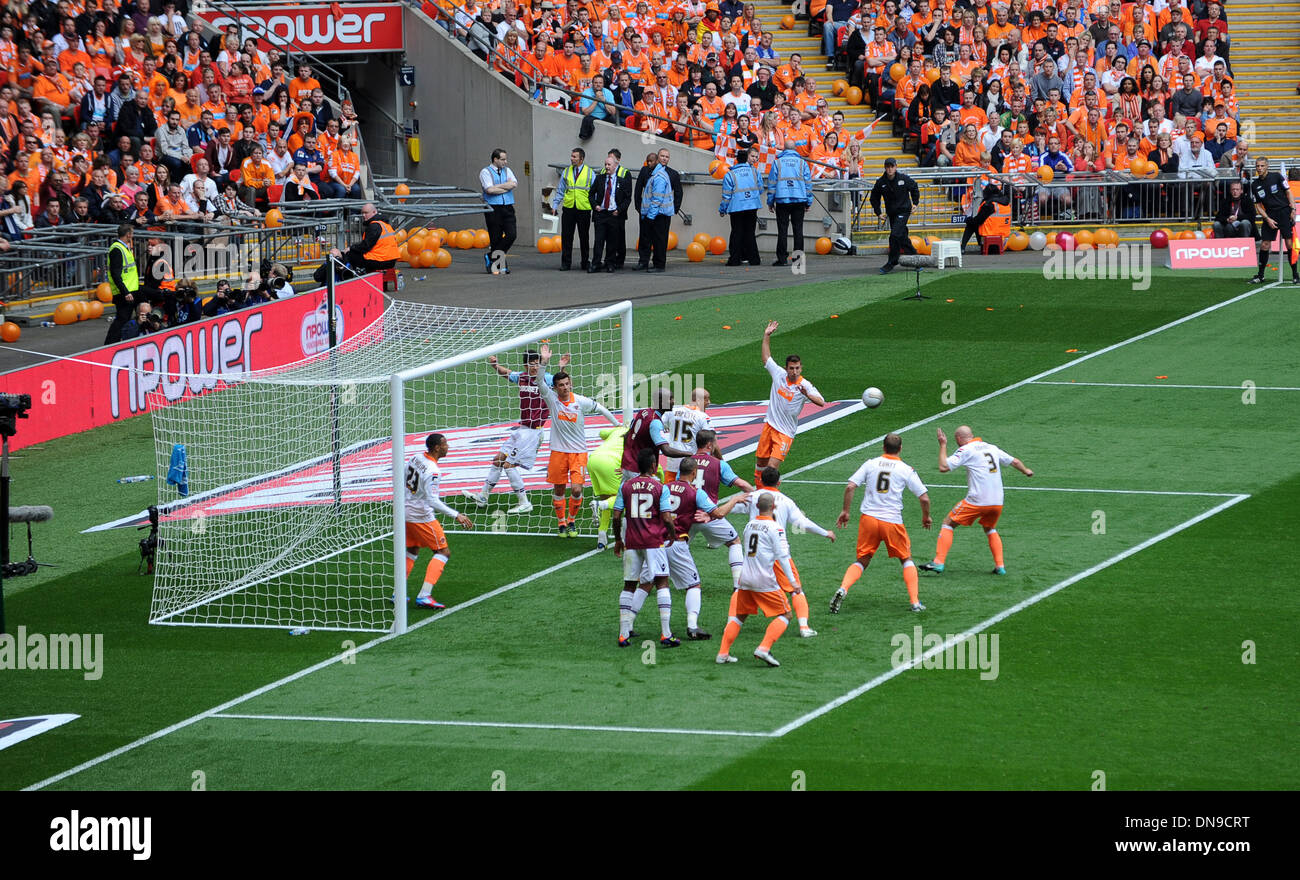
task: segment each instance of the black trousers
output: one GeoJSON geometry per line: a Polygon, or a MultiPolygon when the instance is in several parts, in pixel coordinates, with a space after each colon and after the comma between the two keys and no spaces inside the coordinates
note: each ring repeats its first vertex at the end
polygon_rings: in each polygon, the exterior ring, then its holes
{"type": "Polygon", "coordinates": [[[728,265],[739,265],[744,261],[756,266],[761,264],[756,238],[757,209],[734,211],[729,214],[731,229],[728,265]]]}
{"type": "Polygon", "coordinates": [[[576,228],[580,241],[581,249],[581,266],[584,270],[590,266],[590,238],[591,210],[563,207],[561,215],[561,232],[562,238],[561,263],[563,267],[571,267],[573,237],[576,228]]]}
{"type": "Polygon", "coordinates": [[[506,254],[517,238],[516,218],[514,205],[491,205],[491,210],[485,213],[485,225],[490,237],[490,252],[500,251],[506,254]]]}
{"type": "Polygon", "coordinates": [[[638,266],[645,267],[650,265],[654,234],[654,221],[639,215],[639,223],[637,249],[638,253],[638,266]]]}
{"type": "Polygon", "coordinates": [[[966,219],[963,235],[959,246],[964,249],[973,234],[979,243],[983,243],[978,229],[995,213],[996,207],[993,201],[984,201],[976,214],[966,219]]]}
{"type": "MultiPolygon", "coordinates": [[[[664,214],[646,222],[649,226],[649,239],[652,250],[652,257],[651,264],[654,268],[662,270],[666,264],[666,255],[672,215],[664,214]]],[[[646,243],[646,239],[643,235],[642,242],[643,248],[646,243]]]]}
{"type": "Polygon", "coordinates": [[[804,202],[792,203],[786,203],[776,202],[774,207],[778,229],[778,240],[776,254],[778,261],[786,261],[790,252],[787,248],[787,235],[788,229],[793,223],[793,242],[795,251],[800,252],[804,251],[804,236],[803,232],[804,218],[807,206],[804,202]]]}
{"type": "Polygon", "coordinates": [[[911,213],[889,214],[890,229],[888,263],[895,266],[899,260],[900,253],[912,255],[917,252],[910,242],[908,230],[908,220],[911,213]]]}
{"type": "Polygon", "coordinates": [[[620,219],[617,211],[594,210],[592,214],[594,230],[594,237],[591,262],[592,268],[604,265],[622,269],[626,255],[625,228],[626,219],[620,219]]]}

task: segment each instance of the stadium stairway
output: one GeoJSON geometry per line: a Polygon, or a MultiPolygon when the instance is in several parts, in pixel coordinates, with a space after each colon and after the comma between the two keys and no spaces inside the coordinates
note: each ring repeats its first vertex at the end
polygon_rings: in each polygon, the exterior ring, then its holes
{"type": "Polygon", "coordinates": [[[1228,12],[1231,40],[1230,57],[1239,101],[1243,132],[1251,144],[1252,155],[1293,158],[1300,155],[1297,120],[1300,116],[1300,96],[1296,91],[1300,76],[1300,32],[1293,23],[1300,17],[1300,0],[1278,0],[1270,3],[1229,4],[1228,12]]]}

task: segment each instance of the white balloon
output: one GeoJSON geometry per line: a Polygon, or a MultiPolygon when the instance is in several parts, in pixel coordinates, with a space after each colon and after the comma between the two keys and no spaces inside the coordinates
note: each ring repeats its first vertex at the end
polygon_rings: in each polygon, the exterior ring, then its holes
{"type": "Polygon", "coordinates": [[[1045,233],[1037,231],[1030,235],[1029,242],[1030,248],[1036,251],[1042,251],[1046,245],[1047,239],[1045,233]]]}
{"type": "Polygon", "coordinates": [[[1204,232],[1200,230],[1196,230],[1194,234],[1196,239],[1201,240],[1205,240],[1206,236],[1204,232]]]}

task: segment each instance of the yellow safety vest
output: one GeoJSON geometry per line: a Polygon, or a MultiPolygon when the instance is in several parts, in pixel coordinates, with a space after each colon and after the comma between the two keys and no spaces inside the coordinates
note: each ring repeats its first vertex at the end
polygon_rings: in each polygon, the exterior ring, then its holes
{"type": "Polygon", "coordinates": [[[566,188],[563,200],[563,207],[587,211],[591,210],[589,191],[594,178],[591,168],[583,164],[575,179],[574,168],[571,164],[565,171],[564,178],[566,188]]]}
{"type": "Polygon", "coordinates": [[[126,244],[119,240],[115,240],[109,247],[110,254],[115,249],[120,249],[123,255],[123,269],[120,276],[127,289],[123,290],[118,289],[111,276],[109,278],[109,283],[114,295],[133,294],[137,292],[140,287],[138,274],[132,250],[126,244]]]}

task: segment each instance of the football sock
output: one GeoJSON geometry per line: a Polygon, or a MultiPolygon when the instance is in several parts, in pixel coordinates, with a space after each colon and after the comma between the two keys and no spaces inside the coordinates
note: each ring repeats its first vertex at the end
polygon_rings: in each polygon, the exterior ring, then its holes
{"type": "Polygon", "coordinates": [[[743,566],[743,553],[741,545],[739,541],[727,546],[728,557],[733,583],[733,588],[738,587],[741,573],[743,566]]]}
{"type": "MultiPolygon", "coordinates": [[[[510,468],[506,473],[509,484],[519,497],[521,501],[527,500],[526,492],[523,477],[518,468],[510,468]]],[[[491,474],[489,474],[489,479],[491,478],[491,474]]]]}
{"type": "Polygon", "coordinates": [[[760,644],[759,648],[765,651],[770,651],[775,642],[779,639],[786,629],[788,625],[788,618],[783,615],[779,615],[771,620],[766,629],[763,640],[760,644]]]}
{"type": "Polygon", "coordinates": [[[856,561],[849,566],[844,575],[841,582],[840,588],[847,592],[851,587],[860,578],[864,571],[863,565],[856,561]]]}
{"type": "Polygon", "coordinates": [[[639,613],[648,595],[647,585],[639,585],[632,595],[630,607],[634,619],[639,613]]]}
{"type": "Polygon", "coordinates": [[[1260,254],[1258,263],[1259,267],[1259,274],[1264,274],[1271,256],[1270,249],[1266,247],[1260,254]]]}
{"type": "Polygon", "coordinates": [[[565,513],[566,511],[566,503],[563,497],[552,496],[553,509],[554,509],[559,525],[563,526],[567,522],[565,513]]]}
{"type": "Polygon", "coordinates": [[[806,595],[801,591],[791,595],[791,603],[794,609],[800,628],[803,629],[808,627],[809,610],[809,604],[806,595]]]}
{"type": "Polygon", "coordinates": [[[903,576],[908,592],[911,603],[915,604],[919,602],[919,579],[916,568],[913,562],[909,559],[907,562],[903,563],[903,576]]]}
{"type": "Polygon", "coordinates": [[[754,472],[755,479],[754,481],[754,485],[756,489],[761,488],[761,469],[756,468],[754,472]]]}
{"type": "Polygon", "coordinates": [[[412,553],[409,547],[406,554],[406,574],[408,578],[413,570],[416,560],[417,553],[412,553]]]}
{"type": "Polygon", "coordinates": [[[739,618],[733,615],[729,619],[727,624],[724,630],[719,650],[720,655],[730,654],[730,650],[741,629],[742,623],[739,618]]]}
{"type": "Polygon", "coordinates": [[[482,489],[482,494],[486,495],[490,494],[502,475],[502,469],[495,465],[491,465],[488,470],[482,489]]]}
{"type": "Polygon", "coordinates": [[[603,538],[609,528],[612,517],[612,510],[606,506],[602,506],[600,510],[599,519],[599,529],[603,538]]]}
{"type": "Polygon", "coordinates": [[[420,599],[431,596],[433,587],[439,579],[448,560],[447,556],[441,553],[437,553],[427,566],[425,579],[419,594],[420,599]]]}
{"type": "Polygon", "coordinates": [[[941,527],[934,556],[934,561],[942,565],[945,561],[954,539],[954,530],[949,526],[945,525],[941,527]]]}
{"type": "Polygon", "coordinates": [[[659,613],[661,624],[661,636],[666,639],[672,635],[671,624],[671,613],[672,607],[671,590],[666,587],[657,589],[657,600],[659,613]]]}
{"type": "Polygon", "coordinates": [[[699,586],[689,588],[686,592],[685,601],[687,626],[688,630],[698,628],[698,618],[701,606],[701,591],[699,586]]]}
{"type": "Polygon", "coordinates": [[[619,595],[619,605],[620,639],[627,639],[634,620],[634,615],[631,610],[632,599],[633,593],[625,588],[619,595]]]}
{"type": "Polygon", "coordinates": [[[580,492],[570,496],[568,502],[568,521],[574,523],[581,509],[583,498],[580,492]]]}
{"type": "Polygon", "coordinates": [[[1000,535],[994,530],[987,532],[988,541],[996,567],[1004,567],[1003,551],[1003,547],[1000,535]]]}

